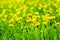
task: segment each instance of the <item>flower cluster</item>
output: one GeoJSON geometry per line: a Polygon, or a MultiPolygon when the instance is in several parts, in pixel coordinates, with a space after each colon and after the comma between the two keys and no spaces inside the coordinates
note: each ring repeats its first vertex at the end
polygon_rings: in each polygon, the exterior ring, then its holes
{"type": "MultiPolygon", "coordinates": [[[[46,0],[48,1],[41,0],[43,1],[39,0],[34,0],[36,1],[32,0],[34,1],[28,0],[30,1],[22,0],[14,0],[16,1],[12,0],[8,1],[3,0],[5,1],[2,0],[0,3],[0,22],[2,23],[3,22],[7,22],[5,21],[9,22],[7,24],[10,26],[14,26],[16,21],[17,23],[15,24],[21,23],[25,22],[25,24],[31,24],[29,23],[33,24],[33,26],[47,25],[48,24],[52,21],[54,22],[54,24],[59,26],[60,24],[60,17],[59,19],[60,15],[60,5],[59,7],[60,4],[59,3],[60,1],[56,0],[57,1],[52,0],[54,1],[46,0]],[[55,23],[55,21],[56,21],[56,22],[55,23]]],[[[19,25],[20,25],[21,24],[19,24],[19,25]]]]}

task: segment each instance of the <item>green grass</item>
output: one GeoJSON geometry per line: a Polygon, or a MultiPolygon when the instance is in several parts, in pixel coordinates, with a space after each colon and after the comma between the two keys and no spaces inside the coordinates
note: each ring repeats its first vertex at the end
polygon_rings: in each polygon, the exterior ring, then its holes
{"type": "MultiPolygon", "coordinates": [[[[45,26],[44,25],[42,26],[41,27],[40,29],[36,27],[28,28],[30,26],[29,24],[27,28],[22,27],[24,26],[19,26],[15,25],[14,27],[10,27],[2,25],[0,27],[0,40],[60,40],[60,28],[58,27],[53,26],[55,25],[51,26],[47,26],[49,25],[45,26]]],[[[22,23],[22,25],[23,25],[23,24],[22,23]]]]}
{"type": "Polygon", "coordinates": [[[31,0],[25,0],[24,2],[22,1],[18,3],[19,0],[15,1],[17,0],[10,0],[6,1],[8,0],[2,0],[4,1],[1,0],[0,3],[0,40],[60,40],[60,23],[57,25],[54,23],[60,22],[60,16],[60,15],[57,14],[60,14],[59,12],[60,10],[59,11],[60,6],[59,5],[60,5],[60,1],[54,0],[53,1],[51,0],[47,1],[49,0],[44,0],[44,1],[42,0],[39,1],[40,0],[33,0],[33,1],[31,0]],[[43,20],[44,16],[43,18],[42,15],[46,16],[44,15],[48,14],[50,15],[45,17],[50,17],[51,19],[51,16],[55,16],[56,17],[50,20],[49,18],[48,22],[46,18],[46,20],[43,20]],[[36,18],[36,20],[32,22],[26,22],[27,19],[32,19],[33,17],[34,16],[38,16],[41,18],[36,18]],[[41,24],[36,26],[35,26],[35,22],[39,22],[41,24]],[[35,15],[36,10],[37,11],[39,12],[39,15],[35,15]],[[28,14],[32,14],[32,17],[31,18],[27,18],[29,17],[28,14]],[[12,17],[14,21],[9,23],[9,22],[12,17]],[[31,1],[34,3],[32,4],[27,4],[27,2],[31,2],[31,1]],[[52,14],[51,12],[47,12],[51,9],[53,10],[52,14]],[[44,5],[45,1],[46,2],[46,3],[47,7],[43,7],[46,5],[44,5]],[[19,18],[20,17],[23,19],[19,19],[17,22],[16,19],[19,18]],[[15,26],[9,26],[9,24],[13,24],[15,26]],[[43,25],[43,22],[47,22],[46,26],[44,23],[43,25]],[[37,2],[35,7],[35,3],[33,2],[35,2],[38,1],[38,3],[37,2]],[[23,17],[24,13],[26,13],[25,18],[24,15],[23,17]],[[12,6],[11,8],[7,8],[10,7],[11,4],[12,6]],[[17,12],[20,12],[20,14],[17,14],[17,12]],[[17,16],[17,18],[16,17],[14,14],[18,15],[17,16]],[[47,4],[51,3],[50,2],[52,3],[49,5],[47,5],[47,4]],[[18,8],[23,8],[21,10],[18,8]],[[7,19],[5,21],[2,19],[7,19]],[[53,5],[56,3],[57,5],[53,5]],[[18,9],[17,11],[16,13],[16,9],[18,9]],[[5,10],[5,11],[2,10],[6,9],[5,10]],[[11,10],[11,12],[8,11],[11,10]],[[9,14],[13,13],[12,14],[12,15],[9,14]],[[38,8],[41,7],[40,9],[38,8]],[[42,4],[42,8],[41,6],[42,4]],[[25,9],[26,7],[26,11],[25,9]],[[32,13],[31,11],[32,9],[32,13]],[[57,6],[59,7],[56,7],[57,6]],[[24,12],[25,11],[27,12],[24,12]],[[6,13],[3,13],[4,12],[6,13]],[[54,22],[55,21],[57,22],[54,22]]]}

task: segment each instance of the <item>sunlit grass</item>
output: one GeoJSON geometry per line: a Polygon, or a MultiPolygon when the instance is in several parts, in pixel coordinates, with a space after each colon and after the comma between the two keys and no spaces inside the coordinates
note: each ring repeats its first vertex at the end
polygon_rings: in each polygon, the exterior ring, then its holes
{"type": "Polygon", "coordinates": [[[60,1],[58,0],[0,0],[0,40],[60,40],[60,1]]]}

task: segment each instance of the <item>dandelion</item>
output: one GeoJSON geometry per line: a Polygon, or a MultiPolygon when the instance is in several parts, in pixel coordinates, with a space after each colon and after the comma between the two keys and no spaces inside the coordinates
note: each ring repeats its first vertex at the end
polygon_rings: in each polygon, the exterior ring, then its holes
{"type": "Polygon", "coordinates": [[[35,12],[36,15],[40,15],[39,14],[38,10],[37,12],[35,12]]]}
{"type": "Polygon", "coordinates": [[[22,19],[22,17],[18,17],[17,16],[16,21],[21,21],[22,19]]]}
{"type": "Polygon", "coordinates": [[[8,25],[13,27],[15,25],[12,24],[10,24],[8,25]]]}
{"type": "Polygon", "coordinates": [[[18,3],[22,2],[19,0],[18,0],[14,0],[18,3]]]}
{"type": "Polygon", "coordinates": [[[48,21],[49,21],[50,17],[49,19],[49,14],[45,14],[47,15],[42,15],[43,20],[48,21]]]}
{"type": "Polygon", "coordinates": [[[51,16],[50,19],[54,19],[55,17],[56,16],[51,16]]]}
{"type": "Polygon", "coordinates": [[[47,13],[52,13],[53,11],[52,7],[51,9],[50,7],[48,11],[47,9],[47,13]]]}
{"type": "Polygon", "coordinates": [[[14,19],[12,17],[9,21],[9,26],[14,26],[14,19]]]}
{"type": "Polygon", "coordinates": [[[45,2],[43,6],[44,8],[48,8],[46,7],[48,6],[45,2]]]}
{"type": "Polygon", "coordinates": [[[31,18],[32,16],[32,14],[30,12],[27,16],[27,18],[31,18]]]}
{"type": "Polygon", "coordinates": [[[56,8],[58,9],[56,11],[60,13],[60,8],[56,8]]]}
{"type": "Polygon", "coordinates": [[[37,6],[37,5],[39,1],[35,1],[33,4],[35,5],[33,6],[37,6]]]}
{"type": "Polygon", "coordinates": [[[33,19],[27,19],[26,22],[30,22],[30,23],[34,21],[33,19]]]}
{"type": "Polygon", "coordinates": [[[37,26],[40,26],[40,22],[37,22],[33,25],[37,26]]]}
{"type": "Polygon", "coordinates": [[[27,0],[27,4],[32,5],[33,3],[34,2],[28,1],[27,0]]]}
{"type": "Polygon", "coordinates": [[[13,23],[14,21],[14,19],[12,17],[9,21],[9,23],[13,23]]]}
{"type": "Polygon", "coordinates": [[[46,15],[42,15],[44,21],[45,20],[50,20],[54,18],[55,18],[55,16],[51,16],[48,14],[44,14],[46,15]]]}
{"type": "Polygon", "coordinates": [[[13,18],[17,18],[18,17],[17,14],[13,14],[12,16],[13,18]]]}
{"type": "Polygon", "coordinates": [[[28,8],[25,4],[24,6],[23,10],[24,8],[23,12],[26,12],[28,8]]]}
{"type": "Polygon", "coordinates": [[[16,9],[16,14],[20,15],[19,14],[21,13],[20,10],[16,9]]]}
{"type": "Polygon", "coordinates": [[[44,22],[41,23],[45,25],[49,22],[46,21],[44,22]]]}
{"type": "Polygon", "coordinates": [[[56,26],[60,26],[60,22],[56,22],[55,24],[56,26]]]}

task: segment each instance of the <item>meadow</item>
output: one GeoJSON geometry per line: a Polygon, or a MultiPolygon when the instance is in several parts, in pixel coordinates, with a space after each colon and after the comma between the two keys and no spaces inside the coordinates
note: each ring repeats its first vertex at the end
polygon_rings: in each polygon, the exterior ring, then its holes
{"type": "Polygon", "coordinates": [[[0,0],[0,40],[60,40],[60,0],[0,0]]]}

